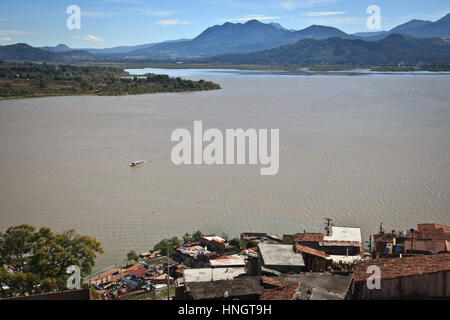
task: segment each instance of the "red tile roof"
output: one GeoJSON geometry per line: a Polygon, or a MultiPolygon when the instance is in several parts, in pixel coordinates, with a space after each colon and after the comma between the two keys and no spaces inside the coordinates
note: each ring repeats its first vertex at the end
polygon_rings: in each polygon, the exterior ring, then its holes
{"type": "Polygon", "coordinates": [[[418,224],[419,234],[419,235],[421,239],[442,240],[450,240],[450,226],[443,225],[437,224],[418,224]]]}
{"type": "Polygon", "coordinates": [[[150,271],[149,269],[145,268],[138,268],[140,269],[133,270],[129,273],[136,275],[137,276],[144,277],[147,272],[150,271]]]}
{"type": "Polygon", "coordinates": [[[313,242],[323,241],[324,237],[324,234],[322,233],[297,233],[299,234],[294,234],[293,237],[294,241],[298,241],[313,242]]]}
{"type": "MultiPolygon", "coordinates": [[[[149,277],[149,279],[154,280],[167,280],[167,274],[163,274],[161,275],[160,275],[149,277]]],[[[173,278],[169,276],[169,279],[172,280],[173,280],[173,278]]]]}
{"type": "Polygon", "coordinates": [[[450,254],[446,253],[445,254],[431,255],[410,257],[398,258],[385,258],[361,261],[356,267],[354,275],[354,281],[359,282],[366,281],[372,274],[367,272],[367,268],[372,265],[380,266],[381,272],[381,279],[391,279],[438,272],[450,270],[450,254]]]}
{"type": "Polygon", "coordinates": [[[124,272],[129,272],[136,269],[140,268],[143,264],[141,263],[136,263],[136,264],[124,270],[124,272]]]}
{"type": "Polygon", "coordinates": [[[296,283],[289,285],[279,288],[267,290],[262,293],[260,297],[260,300],[293,300],[295,294],[298,290],[300,285],[300,283],[296,283]]]}
{"type": "Polygon", "coordinates": [[[308,254],[319,257],[324,258],[328,257],[328,253],[327,255],[325,252],[315,249],[305,246],[297,244],[295,244],[294,247],[294,251],[308,254]]]}
{"type": "Polygon", "coordinates": [[[287,285],[276,279],[264,276],[262,276],[261,279],[261,281],[263,285],[267,285],[275,287],[283,287],[287,285]]]}

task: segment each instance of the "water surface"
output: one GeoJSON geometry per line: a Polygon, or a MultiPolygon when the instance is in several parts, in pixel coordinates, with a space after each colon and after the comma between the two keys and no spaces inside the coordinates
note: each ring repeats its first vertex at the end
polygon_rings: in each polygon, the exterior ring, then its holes
{"type": "Polygon", "coordinates": [[[332,217],[336,225],[361,227],[365,236],[377,232],[379,223],[383,222],[386,229],[410,228],[421,222],[450,223],[450,77],[431,75],[290,76],[183,70],[174,70],[172,75],[218,82],[224,89],[216,91],[112,97],[61,97],[0,101],[0,233],[9,226],[24,223],[51,227],[58,231],[74,228],[81,233],[95,236],[103,243],[106,253],[98,259],[96,269],[121,262],[131,248],[142,253],[162,238],[199,230],[233,237],[244,231],[263,231],[280,235],[304,231],[321,231],[324,217],[332,217]],[[277,176],[259,176],[259,166],[242,165],[204,166],[174,166],[168,158],[173,144],[169,137],[176,127],[192,130],[193,120],[202,120],[205,128],[280,128],[280,170],[277,176]],[[128,163],[138,160],[148,160],[144,166],[132,169],[128,163]]]}

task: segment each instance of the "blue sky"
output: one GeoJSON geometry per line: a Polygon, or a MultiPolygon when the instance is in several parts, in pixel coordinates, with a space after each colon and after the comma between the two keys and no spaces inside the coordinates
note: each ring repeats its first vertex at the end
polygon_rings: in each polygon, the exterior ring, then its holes
{"type": "Polygon", "coordinates": [[[277,22],[290,29],[302,29],[312,24],[331,25],[349,33],[369,31],[366,26],[367,6],[378,5],[381,9],[382,29],[386,30],[412,19],[436,20],[450,12],[450,1],[446,0],[273,0],[262,1],[246,0],[82,0],[0,0],[0,46],[24,41],[34,46],[54,45],[64,43],[75,48],[102,48],[120,45],[132,45],[184,38],[193,38],[208,27],[226,22],[244,22],[255,17],[264,22],[277,22]],[[66,26],[66,21],[69,16],[65,11],[69,5],[78,5],[81,10],[81,30],[69,30],[66,26]]]}

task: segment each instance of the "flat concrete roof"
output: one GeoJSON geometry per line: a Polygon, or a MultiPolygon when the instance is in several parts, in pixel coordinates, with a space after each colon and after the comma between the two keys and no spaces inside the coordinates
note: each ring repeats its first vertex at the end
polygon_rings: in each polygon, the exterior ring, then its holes
{"type": "Polygon", "coordinates": [[[246,265],[244,256],[239,255],[233,255],[229,256],[223,256],[213,260],[210,260],[210,263],[211,267],[216,267],[214,268],[221,267],[228,267],[226,266],[233,267],[237,267],[241,266],[241,267],[246,265]]]}
{"type": "Polygon", "coordinates": [[[305,266],[305,264],[301,253],[294,252],[292,245],[271,244],[259,243],[258,247],[265,266],[305,266]]]}
{"type": "Polygon", "coordinates": [[[242,267],[235,267],[231,268],[209,268],[187,269],[184,270],[184,282],[188,283],[191,282],[218,281],[216,280],[229,280],[233,278],[246,273],[245,269],[242,267]]]}
{"type": "Polygon", "coordinates": [[[357,241],[361,242],[362,240],[361,233],[361,229],[359,228],[343,227],[337,227],[333,226],[331,231],[331,235],[329,236],[324,236],[324,240],[327,241],[357,241]]]}

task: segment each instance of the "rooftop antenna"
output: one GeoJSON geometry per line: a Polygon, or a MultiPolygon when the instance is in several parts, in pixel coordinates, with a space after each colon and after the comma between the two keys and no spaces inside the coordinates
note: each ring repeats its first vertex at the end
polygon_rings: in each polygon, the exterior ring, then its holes
{"type": "Polygon", "coordinates": [[[327,217],[328,218],[324,218],[325,222],[325,230],[327,234],[327,236],[330,236],[331,228],[333,225],[332,221],[333,221],[332,219],[327,217]]]}

